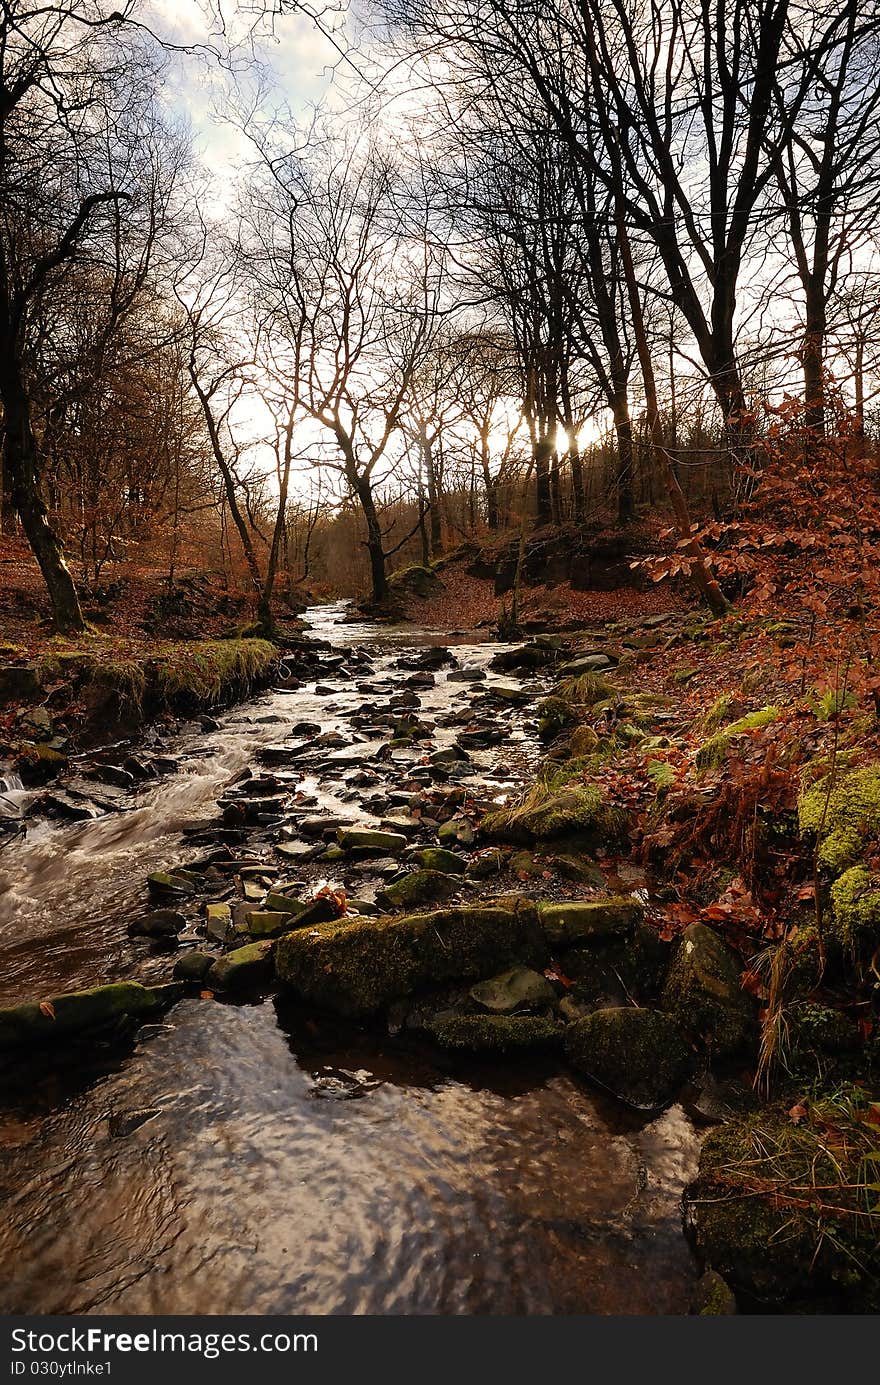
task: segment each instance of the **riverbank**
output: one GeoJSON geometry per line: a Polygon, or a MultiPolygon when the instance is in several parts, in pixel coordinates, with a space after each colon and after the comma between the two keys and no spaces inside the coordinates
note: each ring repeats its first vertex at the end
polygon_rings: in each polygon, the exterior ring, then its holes
{"type": "MultiPolygon", "coordinates": [[[[529,1083],[537,1061],[653,1124],[668,1110],[711,1129],[696,1169],[697,1139],[678,1124],[677,1147],[690,1152],[678,1186],[701,1262],[723,1277],[687,1290],[696,1311],[730,1311],[732,1286],[742,1306],[872,1308],[876,1300],[876,1221],[870,1195],[877,1126],[871,883],[877,829],[871,792],[852,800],[852,784],[869,789],[874,741],[862,715],[801,690],[797,624],[670,610],[511,645],[457,643],[402,627],[333,625],[344,616],[330,608],[320,612],[316,661],[308,681],[239,714],[243,740],[206,783],[196,820],[161,835],[111,925],[127,935],[112,972],[99,959],[77,979],[142,981],[152,991],[68,999],[42,982],[30,1005],[6,1009],[0,1035],[20,1053],[34,1054],[81,1010],[85,1028],[93,1025],[95,1004],[124,1003],[111,1022],[127,1034],[187,988],[165,1023],[211,1023],[212,1010],[251,1005],[267,996],[299,1034],[313,1025],[323,1044],[349,1028],[405,1055],[422,1045],[458,1077],[483,1064],[529,1083]]],[[[109,840],[101,821],[85,827],[80,844],[102,860],[109,840]]],[[[337,1097],[364,1096],[362,1080],[345,1077],[337,1097]]],[[[95,923],[84,904],[82,947],[95,923]]],[[[123,809],[109,841],[125,831],[123,809]]],[[[34,973],[21,953],[21,979],[34,973]]]]}

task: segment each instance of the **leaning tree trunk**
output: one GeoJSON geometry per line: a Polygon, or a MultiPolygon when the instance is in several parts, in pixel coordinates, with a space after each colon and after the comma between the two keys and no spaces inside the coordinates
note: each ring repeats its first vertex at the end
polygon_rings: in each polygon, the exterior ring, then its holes
{"type": "Polygon", "coordinates": [[[40,489],[39,460],[24,389],[16,363],[8,360],[3,363],[0,390],[4,413],[3,470],[4,482],[41,571],[50,598],[55,624],[60,633],[78,633],[86,628],[74,582],[65,560],[62,540],[51,523],[40,489]]]}

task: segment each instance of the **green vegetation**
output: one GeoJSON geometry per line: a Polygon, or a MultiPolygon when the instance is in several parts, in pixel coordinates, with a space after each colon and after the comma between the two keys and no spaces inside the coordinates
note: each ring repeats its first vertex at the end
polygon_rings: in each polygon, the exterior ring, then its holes
{"type": "Polygon", "coordinates": [[[598,839],[620,837],[624,820],[620,810],[608,805],[602,790],[597,784],[571,782],[571,768],[555,772],[549,779],[536,782],[518,803],[487,814],[481,824],[483,832],[493,838],[526,844],[579,832],[590,832],[598,839]]]}
{"type": "Polygon", "coordinates": [[[880,764],[871,764],[855,770],[845,771],[837,776],[827,775],[804,790],[798,802],[798,815],[800,831],[816,839],[818,864],[836,876],[859,861],[868,842],[880,840],[880,764]]]}
{"type": "Polygon", "coordinates": [[[798,1106],[794,1114],[766,1111],[712,1130],[703,1145],[698,1181],[689,1189],[688,1200],[698,1248],[710,1265],[738,1286],[773,1304],[800,1294],[843,1293],[856,1311],[876,1311],[880,1303],[880,1128],[871,1118],[875,1110],[859,1088],[848,1086],[798,1106]]]}
{"type": "Polygon", "coordinates": [[[779,718],[779,708],[774,706],[766,706],[739,719],[713,735],[698,749],[695,762],[699,768],[719,768],[726,758],[732,741],[737,735],[765,727],[779,718]]]}

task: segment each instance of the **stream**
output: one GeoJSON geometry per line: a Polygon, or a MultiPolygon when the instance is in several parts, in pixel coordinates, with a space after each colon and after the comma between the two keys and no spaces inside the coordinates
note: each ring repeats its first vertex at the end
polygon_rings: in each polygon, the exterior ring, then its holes
{"type": "MultiPolygon", "coordinates": [[[[551,1058],[454,1058],[411,1036],[396,1037],[308,1011],[272,993],[242,1001],[187,998],[125,1045],[72,1045],[62,1054],[4,1057],[0,1081],[0,1311],[7,1313],[487,1314],[686,1313],[698,1272],[682,1232],[680,1197],[696,1166],[699,1137],[680,1105],[652,1117],[632,1112],[589,1088],[551,1058]]],[[[226,784],[306,722],[350,745],[353,723],[364,755],[371,749],[369,713],[386,710],[388,687],[403,690],[407,676],[397,662],[433,646],[450,647],[459,665],[482,676],[451,684],[444,673],[418,691],[418,716],[436,720],[432,747],[451,746],[460,726],[448,713],[512,678],[485,672],[501,646],[473,635],[353,623],[342,604],[307,611],[311,634],[347,655],[310,683],[264,693],[219,715],[210,730],[193,723],[163,747],[178,760],[178,771],[146,784],[119,810],[76,823],[35,819],[0,851],[0,1005],[117,979],[168,980],[173,958],[128,932],[131,919],[144,911],[146,875],[196,858],[226,784]]],[[[471,755],[474,779],[500,801],[522,783],[540,754],[526,705],[506,713],[503,737],[471,755]]],[[[306,760],[296,791],[307,810],[375,827],[353,782],[364,766],[343,747],[329,750],[318,772],[306,760]]]]}

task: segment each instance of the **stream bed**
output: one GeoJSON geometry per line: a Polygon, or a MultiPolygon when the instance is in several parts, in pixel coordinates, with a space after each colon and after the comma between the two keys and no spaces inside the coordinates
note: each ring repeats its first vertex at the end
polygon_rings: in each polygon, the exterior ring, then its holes
{"type": "MultiPolygon", "coordinates": [[[[553,1059],[456,1059],[411,1036],[398,1038],[307,1011],[271,992],[243,1003],[188,997],[125,1046],[69,1045],[61,1055],[5,1058],[0,1087],[0,1311],[8,1313],[685,1313],[698,1275],[681,1227],[680,1195],[696,1166],[699,1137],[679,1105],[653,1117],[631,1112],[581,1083],[553,1059]]],[[[166,980],[173,961],[128,933],[130,916],[143,908],[146,874],[187,858],[180,834],[212,812],[226,784],[298,722],[319,722],[325,731],[346,731],[352,711],[366,705],[355,679],[341,675],[266,694],[218,716],[216,730],[190,726],[172,746],[180,771],[140,790],[131,807],[83,822],[36,822],[0,852],[0,1005],[114,979],[166,980]]],[[[335,605],[306,613],[314,634],[339,649],[367,651],[376,685],[403,683],[397,660],[431,644],[451,646],[459,664],[483,673],[500,646],[473,636],[355,624],[335,605]]],[[[474,771],[500,798],[516,790],[539,754],[527,714],[513,713],[500,743],[474,755],[474,771]]],[[[301,787],[319,809],[361,820],[340,763],[340,780],[304,773],[301,787]]],[[[493,681],[473,682],[420,689],[420,716],[438,716],[434,746],[451,744],[455,730],[441,724],[451,701],[493,681]]]]}

